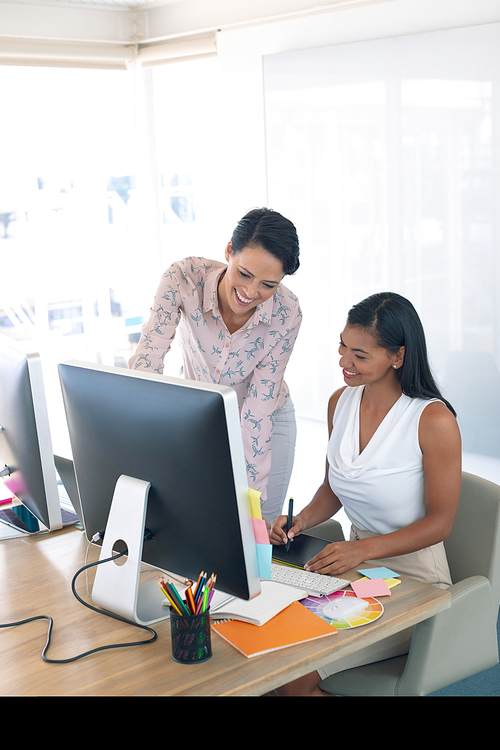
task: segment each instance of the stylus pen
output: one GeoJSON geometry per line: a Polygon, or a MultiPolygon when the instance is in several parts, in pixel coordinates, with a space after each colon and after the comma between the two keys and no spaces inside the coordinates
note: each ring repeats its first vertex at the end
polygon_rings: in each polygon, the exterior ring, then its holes
{"type": "MultiPolygon", "coordinates": [[[[287,533],[292,528],[293,522],[293,499],[294,498],[290,497],[288,506],[287,533]]],[[[288,537],[285,546],[285,551],[288,552],[290,548],[291,541],[288,537]]]]}
{"type": "Polygon", "coordinates": [[[211,609],[212,613],[216,611],[228,603],[232,601],[237,597],[234,596],[230,596],[220,602],[211,609]]]}

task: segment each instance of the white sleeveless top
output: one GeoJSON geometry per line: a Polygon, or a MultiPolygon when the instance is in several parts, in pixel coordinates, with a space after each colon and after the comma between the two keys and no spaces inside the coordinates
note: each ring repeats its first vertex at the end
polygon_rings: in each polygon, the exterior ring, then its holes
{"type": "Polygon", "coordinates": [[[437,399],[427,400],[409,397],[403,394],[390,410],[361,454],[359,450],[360,404],[364,386],[346,388],[339,398],[333,418],[333,428],[327,451],[330,486],[343,505],[347,516],[353,525],[359,529],[378,534],[386,534],[404,527],[425,516],[423,461],[418,439],[418,429],[420,417],[425,407],[437,399]]]}

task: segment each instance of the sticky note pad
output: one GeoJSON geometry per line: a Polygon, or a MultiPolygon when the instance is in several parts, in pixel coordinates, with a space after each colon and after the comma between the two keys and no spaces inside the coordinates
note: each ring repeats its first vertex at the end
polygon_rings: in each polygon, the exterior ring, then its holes
{"type": "Polygon", "coordinates": [[[359,573],[371,579],[376,578],[386,578],[399,577],[399,574],[385,567],[378,567],[376,568],[358,569],[359,573]]]}
{"type": "Polygon", "coordinates": [[[271,570],[272,550],[272,546],[270,543],[262,544],[257,543],[256,546],[259,577],[266,580],[271,580],[271,570]]]}
{"type": "Polygon", "coordinates": [[[350,584],[357,597],[361,598],[381,596],[390,596],[391,594],[390,589],[382,578],[377,579],[372,579],[355,581],[350,584]]]}
{"type": "Polygon", "coordinates": [[[251,488],[248,489],[250,503],[251,513],[252,517],[258,519],[262,518],[260,501],[261,493],[251,488]]]}
{"type": "Polygon", "coordinates": [[[263,519],[252,518],[253,525],[255,538],[256,543],[265,544],[270,544],[265,520],[263,519]]]}
{"type": "Polygon", "coordinates": [[[397,585],[401,583],[401,579],[399,578],[385,578],[384,580],[388,588],[392,588],[397,585]]]}
{"type": "MultiPolygon", "coordinates": [[[[401,583],[401,579],[397,578],[385,578],[387,579],[383,579],[386,584],[388,587],[390,589],[396,586],[401,583]]],[[[365,580],[371,580],[366,577],[363,578],[358,580],[362,581],[365,580]]]]}

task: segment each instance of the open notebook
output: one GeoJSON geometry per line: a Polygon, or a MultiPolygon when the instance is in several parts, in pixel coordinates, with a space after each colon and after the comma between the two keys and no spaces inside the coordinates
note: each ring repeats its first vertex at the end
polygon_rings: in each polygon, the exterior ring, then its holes
{"type": "Polygon", "coordinates": [[[234,597],[224,600],[223,595],[217,591],[212,603],[211,610],[212,620],[240,620],[260,627],[293,602],[306,597],[307,591],[268,580],[261,580],[261,594],[250,600],[245,600],[234,597]]]}

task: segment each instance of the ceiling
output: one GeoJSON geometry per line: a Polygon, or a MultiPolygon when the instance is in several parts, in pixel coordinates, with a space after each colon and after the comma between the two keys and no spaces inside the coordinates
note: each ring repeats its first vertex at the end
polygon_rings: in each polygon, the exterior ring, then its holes
{"type": "Polygon", "coordinates": [[[104,7],[102,8],[135,9],[142,9],[168,5],[176,3],[188,2],[185,0],[0,0],[0,2],[7,2],[15,4],[30,4],[43,5],[55,7],[60,6],[91,6],[95,8],[104,7]]]}
{"type": "Polygon", "coordinates": [[[213,40],[217,32],[264,24],[269,22],[300,18],[320,13],[366,5],[390,2],[395,0],[0,0],[0,62],[36,57],[51,57],[56,45],[90,45],[121,47],[129,55],[131,46],[141,47],[209,37],[213,40]]]}

